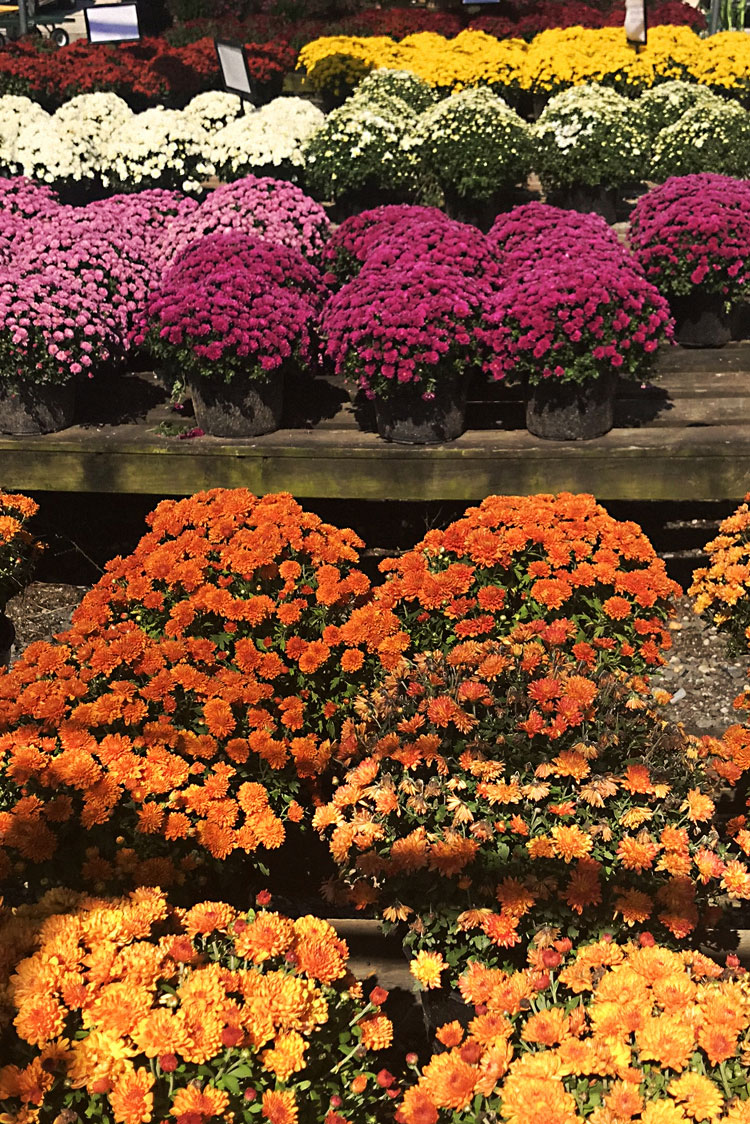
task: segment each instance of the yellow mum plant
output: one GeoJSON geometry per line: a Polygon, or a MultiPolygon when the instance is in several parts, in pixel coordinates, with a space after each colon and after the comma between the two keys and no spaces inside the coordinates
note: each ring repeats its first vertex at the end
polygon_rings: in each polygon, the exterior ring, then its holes
{"type": "Polygon", "coordinates": [[[519,38],[500,40],[480,30],[465,30],[451,40],[432,32],[417,33],[399,42],[387,37],[360,38],[343,36],[323,37],[305,45],[300,54],[297,66],[305,70],[312,88],[338,93],[352,87],[375,67],[392,67],[412,71],[433,86],[448,91],[476,85],[490,85],[499,93],[517,91],[552,93],[584,83],[600,83],[632,96],[667,79],[695,81],[719,91],[743,93],[750,87],[750,39],[742,32],[725,32],[703,40],[687,26],[663,25],[650,29],[647,46],[637,53],[628,43],[622,27],[591,29],[579,27],[555,28],[542,31],[528,44],[519,38]]]}

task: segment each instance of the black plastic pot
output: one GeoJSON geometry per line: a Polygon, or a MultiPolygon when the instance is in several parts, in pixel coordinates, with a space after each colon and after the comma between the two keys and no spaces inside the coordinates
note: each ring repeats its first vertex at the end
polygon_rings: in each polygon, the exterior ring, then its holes
{"type": "Polygon", "coordinates": [[[188,385],[193,404],[197,427],[214,436],[241,438],[258,436],[279,429],[283,407],[283,377],[276,373],[264,381],[247,380],[236,377],[227,383],[188,377],[188,385]]]}
{"type": "Polygon", "coordinates": [[[29,382],[7,383],[0,384],[0,432],[15,435],[36,435],[63,430],[72,425],[75,408],[75,385],[72,381],[62,385],[40,384],[29,382]]]}
{"type": "Polygon", "coordinates": [[[434,1046],[436,1032],[441,1026],[457,1020],[465,1029],[476,1014],[474,1007],[467,1004],[459,992],[454,990],[440,988],[433,990],[424,990],[419,993],[426,1035],[429,1043],[434,1046]]]}
{"type": "Polygon", "coordinates": [[[10,664],[12,654],[12,650],[16,637],[16,631],[12,620],[3,612],[0,615],[0,669],[6,669],[10,664]]]}
{"type": "Polygon", "coordinates": [[[400,392],[386,399],[375,399],[376,422],[379,434],[385,440],[396,443],[417,445],[436,444],[456,439],[464,432],[468,383],[466,379],[439,384],[434,399],[425,400],[414,393],[400,392]]]}
{"type": "Polygon", "coordinates": [[[731,339],[735,341],[750,340],[750,304],[742,302],[733,306],[730,311],[729,318],[730,323],[731,339]]]}
{"type": "Polygon", "coordinates": [[[604,218],[607,223],[614,224],[617,220],[617,190],[600,186],[574,185],[568,188],[550,192],[547,201],[552,205],[565,209],[578,211],[584,213],[595,213],[604,218]]]}
{"type": "Polygon", "coordinates": [[[715,293],[707,293],[697,289],[688,295],[670,298],[670,307],[676,323],[675,332],[676,342],[684,347],[699,348],[722,348],[731,338],[731,326],[723,295],[715,293]]]}
{"type": "Polygon", "coordinates": [[[587,440],[602,436],[612,428],[614,417],[614,405],[616,389],[616,376],[609,372],[581,384],[551,377],[536,385],[529,387],[526,409],[526,423],[528,431],[540,438],[560,441],[587,440]]]}

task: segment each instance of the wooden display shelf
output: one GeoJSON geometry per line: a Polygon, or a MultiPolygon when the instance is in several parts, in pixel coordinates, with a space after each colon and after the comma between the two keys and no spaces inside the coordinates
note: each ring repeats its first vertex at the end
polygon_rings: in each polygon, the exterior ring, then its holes
{"type": "Polygon", "coordinates": [[[363,411],[351,403],[340,381],[317,380],[290,398],[289,427],[257,439],[235,440],[207,437],[186,440],[159,435],[161,421],[181,419],[170,410],[153,374],[128,377],[141,406],[126,405],[134,396],[120,385],[102,384],[83,423],[57,434],[34,437],[0,436],[0,485],[11,490],[186,495],[205,488],[245,486],[257,493],[286,490],[301,498],[409,501],[418,500],[473,501],[492,493],[525,494],[563,490],[594,492],[601,500],[736,500],[750,490],[750,343],[744,342],[714,351],[665,350],[659,357],[656,385],[622,384],[614,429],[602,438],[577,444],[537,440],[523,428],[523,406],[516,390],[478,386],[470,401],[467,432],[455,442],[429,447],[390,445],[357,425],[363,411]],[[118,392],[125,423],[116,425],[118,392]]]}

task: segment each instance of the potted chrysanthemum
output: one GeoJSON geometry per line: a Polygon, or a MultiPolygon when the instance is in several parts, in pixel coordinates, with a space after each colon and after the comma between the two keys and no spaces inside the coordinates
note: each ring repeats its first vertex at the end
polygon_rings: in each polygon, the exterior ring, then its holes
{"type": "Polygon", "coordinates": [[[593,439],[612,428],[618,374],[643,378],[652,363],[659,342],[672,335],[668,304],[598,216],[580,216],[560,211],[548,222],[536,213],[537,205],[530,205],[532,228],[524,239],[521,225],[511,214],[505,239],[497,228],[490,240],[498,256],[505,280],[488,307],[478,335],[488,351],[486,367],[490,379],[521,379],[528,388],[526,420],[529,431],[540,437],[558,440],[593,439]]]}
{"type": "MultiPolygon", "coordinates": [[[[418,257],[404,244],[391,260],[365,266],[358,275],[332,296],[324,309],[321,326],[328,356],[334,361],[336,369],[374,401],[379,434],[387,440],[411,444],[429,444],[455,439],[463,430],[469,374],[481,365],[475,331],[486,296],[486,282],[429,251],[418,257]]],[[[450,230],[446,223],[444,233],[449,238],[450,230]]]]}
{"type": "Polygon", "coordinates": [[[747,182],[722,175],[702,173],[672,178],[639,199],[632,216],[630,238],[633,249],[646,274],[668,298],[676,321],[676,340],[684,346],[719,347],[728,342],[731,335],[729,310],[745,301],[750,279],[748,264],[750,257],[750,193],[747,182]]]}
{"type": "Polygon", "coordinates": [[[311,328],[315,316],[317,272],[297,251],[241,236],[215,235],[197,241],[175,261],[149,300],[144,321],[136,335],[136,344],[145,344],[168,369],[174,382],[186,386],[191,395],[199,429],[217,436],[239,437],[256,436],[279,428],[283,403],[284,374],[294,365],[311,357],[311,328]]]}

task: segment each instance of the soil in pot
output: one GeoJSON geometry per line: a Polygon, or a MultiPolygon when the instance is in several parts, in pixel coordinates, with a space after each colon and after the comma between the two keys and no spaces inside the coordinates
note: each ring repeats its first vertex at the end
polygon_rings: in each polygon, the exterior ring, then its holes
{"type": "Polygon", "coordinates": [[[75,408],[75,385],[72,381],[62,385],[25,382],[0,384],[0,432],[15,435],[36,435],[63,430],[72,425],[75,408]]]}
{"type": "Polygon", "coordinates": [[[563,441],[592,439],[607,433],[613,426],[616,385],[616,374],[607,372],[594,379],[581,383],[550,378],[539,384],[530,387],[526,407],[526,423],[528,431],[540,438],[563,441]]]}
{"type": "Polygon", "coordinates": [[[574,185],[568,188],[550,192],[547,198],[547,202],[560,208],[582,212],[599,214],[605,221],[611,225],[617,221],[617,190],[598,186],[574,185]]]}
{"type": "Polygon", "coordinates": [[[283,407],[283,377],[277,372],[265,381],[247,380],[236,377],[229,382],[215,382],[198,378],[188,378],[188,385],[193,404],[197,427],[214,436],[241,438],[258,436],[279,429],[283,407]]]}
{"type": "Polygon", "coordinates": [[[465,378],[459,381],[439,385],[434,399],[426,400],[413,393],[399,393],[389,398],[375,400],[375,411],[378,433],[384,439],[395,443],[419,445],[436,444],[456,439],[464,432],[468,382],[465,378]]]}

